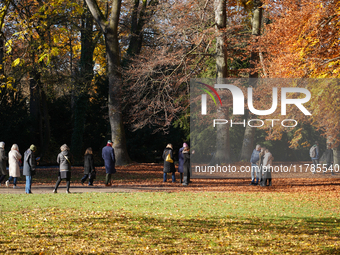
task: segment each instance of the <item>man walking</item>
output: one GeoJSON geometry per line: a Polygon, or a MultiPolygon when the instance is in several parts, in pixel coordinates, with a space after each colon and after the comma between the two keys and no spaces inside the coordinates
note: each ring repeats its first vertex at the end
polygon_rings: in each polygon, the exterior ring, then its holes
{"type": "MultiPolygon", "coordinates": [[[[332,165],[334,161],[333,156],[333,150],[331,149],[331,145],[329,144],[328,143],[327,148],[325,152],[325,159],[327,164],[326,168],[328,168],[324,171],[324,175],[325,173],[332,165]]],[[[334,175],[333,168],[329,169],[331,170],[332,175],[334,175]]]]}
{"type": "Polygon", "coordinates": [[[250,159],[251,165],[251,177],[252,181],[251,181],[250,185],[257,185],[259,180],[259,165],[258,167],[257,163],[259,160],[259,155],[261,150],[261,146],[258,144],[257,144],[255,149],[254,149],[250,159]],[[256,176],[256,183],[255,180],[255,174],[256,176]]]}
{"type": "Polygon", "coordinates": [[[29,149],[26,150],[24,154],[23,167],[23,175],[26,176],[26,180],[25,193],[27,194],[31,194],[32,176],[35,175],[36,165],[36,160],[35,156],[36,146],[33,144],[32,144],[29,149]]]}
{"type": "Polygon", "coordinates": [[[314,174],[318,166],[319,162],[319,146],[318,141],[315,141],[315,143],[310,149],[310,155],[312,162],[314,166],[314,171],[312,168],[312,173],[314,174]]]}
{"type": "Polygon", "coordinates": [[[110,140],[108,140],[107,144],[102,150],[102,157],[104,160],[105,167],[106,171],[106,175],[105,186],[111,186],[111,175],[115,173],[116,173],[115,164],[115,155],[114,150],[112,147],[112,141],[110,140]]]}

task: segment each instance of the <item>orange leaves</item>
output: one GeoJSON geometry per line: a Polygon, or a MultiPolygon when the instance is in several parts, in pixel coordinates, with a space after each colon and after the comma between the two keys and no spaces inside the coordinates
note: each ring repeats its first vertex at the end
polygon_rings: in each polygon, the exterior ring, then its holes
{"type": "MultiPolygon", "coordinates": [[[[265,27],[265,33],[260,39],[263,49],[266,49],[264,61],[269,77],[292,78],[340,78],[340,50],[339,46],[340,30],[340,4],[338,1],[310,0],[303,0],[298,3],[288,0],[278,4],[274,1],[269,0],[265,3],[269,6],[270,20],[270,24],[265,27]]],[[[336,143],[340,142],[339,136],[340,132],[339,117],[340,111],[339,94],[340,88],[337,81],[328,80],[320,81],[314,82],[308,88],[312,95],[312,99],[308,102],[308,106],[312,113],[312,117],[307,119],[316,129],[324,131],[324,135],[331,138],[336,143]]],[[[291,144],[292,147],[296,147],[300,139],[299,132],[296,132],[291,144]]],[[[301,119],[298,115],[293,117],[301,119]]]]}
{"type": "Polygon", "coordinates": [[[332,72],[335,65],[339,64],[335,58],[339,55],[339,32],[340,20],[339,3],[335,2],[323,4],[323,0],[318,1],[304,0],[299,6],[293,1],[286,1],[282,4],[275,6],[274,2],[268,1],[272,7],[271,12],[279,11],[278,15],[271,16],[272,22],[266,28],[266,32],[262,40],[266,46],[269,46],[268,51],[270,62],[268,67],[272,77],[313,77],[317,78],[322,77],[339,77],[332,72]],[[333,68],[325,64],[332,63],[333,68]]]}

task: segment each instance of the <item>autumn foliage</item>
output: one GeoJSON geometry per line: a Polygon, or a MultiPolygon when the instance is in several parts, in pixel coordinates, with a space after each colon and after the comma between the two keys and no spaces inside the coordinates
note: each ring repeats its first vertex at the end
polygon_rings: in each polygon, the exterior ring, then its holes
{"type": "MultiPolygon", "coordinates": [[[[258,68],[262,70],[263,76],[273,78],[339,78],[340,64],[339,52],[340,20],[340,6],[338,1],[306,0],[300,1],[286,1],[282,2],[272,1],[266,1],[263,7],[266,12],[267,25],[263,27],[263,34],[260,39],[260,45],[258,50],[263,53],[264,57],[263,62],[258,64],[258,68]]],[[[337,80],[326,79],[322,80],[311,80],[309,85],[305,85],[312,94],[312,98],[306,105],[313,115],[309,119],[294,112],[289,116],[305,123],[309,123],[322,132],[329,142],[334,143],[334,147],[338,146],[340,141],[339,131],[340,124],[339,120],[340,110],[339,94],[338,93],[340,88],[337,80]]],[[[294,138],[291,142],[292,147],[296,147],[300,142],[302,129],[297,129],[294,138]]],[[[297,82],[293,82],[291,86],[302,86],[297,82]]],[[[268,87],[269,93],[272,93],[268,87]]]]}

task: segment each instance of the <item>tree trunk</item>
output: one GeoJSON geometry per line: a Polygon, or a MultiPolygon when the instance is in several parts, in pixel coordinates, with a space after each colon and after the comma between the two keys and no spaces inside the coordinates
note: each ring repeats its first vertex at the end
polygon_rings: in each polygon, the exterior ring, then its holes
{"type": "Polygon", "coordinates": [[[247,123],[251,119],[251,115],[249,111],[247,111],[246,127],[245,130],[244,135],[241,152],[240,159],[240,161],[249,161],[253,150],[254,144],[255,128],[249,127],[247,123]]]}
{"type": "Polygon", "coordinates": [[[83,138],[85,126],[88,97],[85,93],[80,93],[77,98],[75,103],[74,112],[73,129],[71,141],[71,149],[72,153],[76,159],[80,159],[81,154],[82,156],[83,142],[83,138]]]}
{"type": "MultiPolygon", "coordinates": [[[[226,0],[215,0],[214,3],[216,30],[217,35],[216,38],[216,54],[215,58],[216,62],[217,78],[217,83],[223,83],[223,78],[226,78],[228,76],[227,67],[227,52],[225,36],[226,22],[226,0]]],[[[217,125],[217,131],[216,152],[213,164],[227,163],[231,162],[230,148],[229,125],[217,125]]],[[[224,107],[219,107],[217,110],[217,114],[219,119],[228,119],[229,115],[229,109],[224,107]]]]}
{"type": "Polygon", "coordinates": [[[75,101],[74,114],[74,126],[71,141],[71,150],[75,158],[79,159],[83,152],[83,139],[85,127],[86,119],[86,114],[88,102],[88,88],[90,87],[93,76],[93,66],[94,68],[93,55],[95,46],[95,42],[93,40],[93,18],[87,7],[85,5],[84,11],[81,22],[81,56],[79,66],[79,73],[77,74],[75,87],[77,92],[77,97],[75,101]]]}
{"type": "MultiPolygon", "coordinates": [[[[241,161],[249,161],[254,147],[255,128],[251,127],[247,124],[245,130],[243,141],[240,158],[241,161]]],[[[262,8],[262,2],[255,0],[254,3],[254,7],[252,21],[252,41],[253,39],[256,43],[258,39],[257,37],[261,35],[262,8]]],[[[259,53],[257,49],[253,49],[251,53],[250,62],[250,71],[249,78],[257,79],[259,75],[257,70],[255,70],[256,64],[259,60],[259,53]]],[[[251,113],[247,110],[247,118],[246,123],[252,118],[251,113]]],[[[250,86],[256,87],[256,80],[250,80],[250,86]]]]}
{"type": "Polygon", "coordinates": [[[121,106],[121,92],[122,84],[120,60],[120,53],[118,37],[118,25],[121,6],[121,0],[112,0],[110,20],[107,21],[100,10],[96,1],[94,0],[85,0],[94,18],[104,33],[105,38],[107,61],[109,88],[109,96],[108,101],[109,117],[111,129],[111,135],[115,151],[116,161],[116,165],[124,165],[129,163],[130,159],[127,152],[126,145],[121,106]]]}
{"type": "Polygon", "coordinates": [[[215,12],[216,34],[217,32],[216,41],[216,54],[215,61],[216,59],[217,78],[225,78],[228,76],[227,69],[227,51],[225,43],[225,39],[226,19],[226,0],[215,0],[214,5],[215,12]]]}
{"type": "MultiPolygon", "coordinates": [[[[30,87],[30,113],[31,125],[30,130],[31,136],[30,140],[36,143],[40,146],[42,145],[42,142],[40,138],[40,131],[41,127],[40,122],[40,83],[39,85],[40,76],[39,72],[33,67],[33,71],[30,71],[30,83],[29,81],[30,87]]],[[[34,57],[33,55],[32,60],[34,57]]],[[[34,61],[33,64],[34,65],[34,61]]]]}
{"type": "Polygon", "coordinates": [[[340,165],[340,146],[336,147],[338,148],[333,148],[333,156],[334,160],[333,165],[333,170],[335,165],[340,165]]]}
{"type": "MultiPolygon", "coordinates": [[[[3,67],[4,61],[4,51],[5,43],[5,39],[2,34],[1,32],[0,34],[0,84],[1,84],[6,80],[1,77],[4,75],[4,65],[3,67]]],[[[2,90],[0,85],[0,87],[0,93],[2,90]]]]}
{"type": "MultiPolygon", "coordinates": [[[[254,7],[252,19],[252,40],[256,43],[254,44],[255,46],[258,40],[258,38],[256,37],[260,36],[261,32],[262,18],[263,11],[262,6],[262,1],[254,0],[254,7]]],[[[251,53],[250,64],[251,74],[250,72],[249,78],[258,78],[258,71],[254,69],[256,68],[256,63],[260,62],[259,61],[259,53],[258,49],[253,48],[251,53]]]]}
{"type": "Polygon", "coordinates": [[[115,151],[115,155],[117,160],[116,163],[119,165],[124,165],[129,163],[130,161],[126,148],[125,132],[124,130],[122,114],[121,103],[121,98],[122,94],[121,90],[122,86],[122,80],[120,70],[120,62],[119,51],[118,36],[114,34],[118,32],[111,32],[112,28],[108,28],[108,32],[105,36],[106,44],[107,58],[108,70],[109,92],[108,104],[109,112],[109,117],[111,128],[111,135],[115,151]]]}
{"type": "Polygon", "coordinates": [[[142,0],[142,6],[140,11],[138,13],[140,2],[140,0],[134,0],[134,3],[131,18],[131,25],[129,45],[127,51],[127,57],[123,59],[122,64],[123,67],[127,67],[129,64],[129,58],[140,54],[142,47],[143,39],[144,35],[144,31],[143,31],[145,23],[151,18],[154,13],[153,7],[158,4],[158,0],[153,0],[149,1],[149,5],[147,0],[142,0]]]}
{"type": "Polygon", "coordinates": [[[43,153],[48,151],[51,135],[50,123],[49,118],[47,103],[47,99],[45,91],[42,89],[41,93],[42,109],[42,114],[44,122],[43,129],[43,133],[42,150],[43,153]]]}
{"type": "Polygon", "coordinates": [[[140,53],[142,45],[143,32],[142,31],[144,23],[144,15],[147,1],[143,0],[143,4],[142,9],[139,16],[140,16],[139,21],[138,20],[138,15],[139,1],[141,0],[134,0],[134,5],[131,18],[131,34],[130,39],[129,46],[127,50],[127,54],[130,56],[138,55],[140,53]]]}

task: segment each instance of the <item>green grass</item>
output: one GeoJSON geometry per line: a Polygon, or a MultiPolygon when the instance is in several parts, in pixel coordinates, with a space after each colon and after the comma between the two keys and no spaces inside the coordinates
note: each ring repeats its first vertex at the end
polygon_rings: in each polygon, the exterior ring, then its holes
{"type": "Polygon", "coordinates": [[[158,192],[156,193],[102,193],[23,195],[1,195],[0,206],[0,253],[51,254],[89,253],[98,254],[103,253],[140,254],[169,254],[178,253],[185,254],[252,253],[290,253],[294,254],[307,253],[327,254],[340,252],[340,217],[339,196],[338,192],[324,193],[309,192],[305,193],[199,193],[186,192],[168,193],[158,192]]]}

